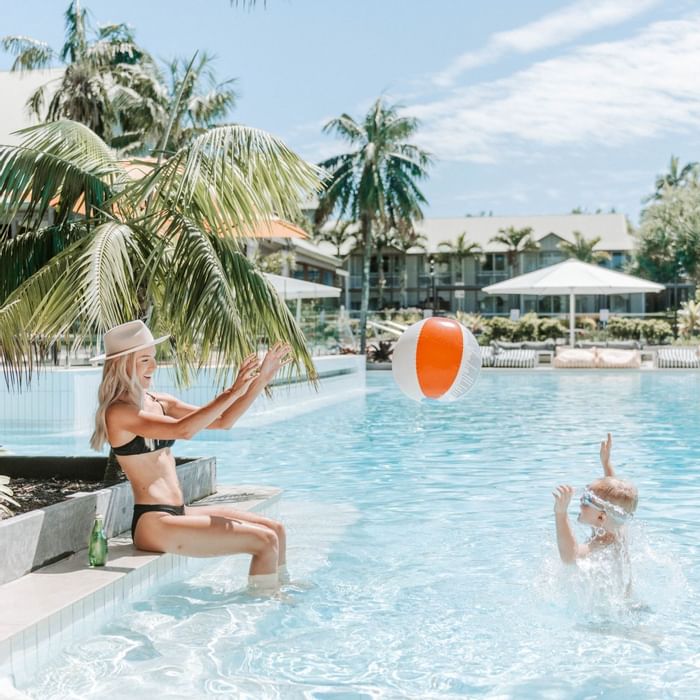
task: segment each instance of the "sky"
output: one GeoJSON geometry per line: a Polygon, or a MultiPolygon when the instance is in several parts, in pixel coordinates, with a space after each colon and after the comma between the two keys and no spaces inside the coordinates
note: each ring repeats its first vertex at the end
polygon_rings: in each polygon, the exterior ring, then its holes
{"type": "MultiPolygon", "coordinates": [[[[700,159],[700,0],[493,0],[488,3],[475,0],[260,0],[252,9],[234,6],[227,0],[119,0],[85,0],[93,23],[127,22],[135,28],[137,41],[162,61],[204,50],[215,56],[218,79],[236,78],[237,102],[230,119],[276,134],[305,159],[316,162],[349,148],[321,130],[328,120],[346,112],[359,121],[379,96],[421,121],[414,141],[433,155],[430,177],[420,185],[429,202],[423,213],[429,217],[457,217],[491,212],[495,215],[562,214],[579,207],[590,212],[616,210],[637,221],[644,197],[653,190],[655,176],[667,170],[671,154],[683,163],[700,159]]],[[[60,48],[63,38],[63,14],[69,0],[0,0],[0,34],[25,34],[60,48]]],[[[8,70],[13,58],[0,52],[0,70],[8,70]]]]}

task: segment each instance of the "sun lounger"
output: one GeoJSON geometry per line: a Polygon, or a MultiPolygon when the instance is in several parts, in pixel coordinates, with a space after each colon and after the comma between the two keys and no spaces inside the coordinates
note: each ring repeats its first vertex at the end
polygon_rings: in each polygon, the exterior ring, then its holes
{"type": "Polygon", "coordinates": [[[597,365],[597,348],[588,349],[578,348],[564,348],[558,347],[552,363],[555,368],[595,368],[597,365]]]}
{"type": "Polygon", "coordinates": [[[698,352],[695,348],[683,347],[670,347],[666,348],[658,348],[656,355],[656,368],[700,368],[700,357],[698,357],[698,352]]]}
{"type": "Polygon", "coordinates": [[[620,369],[625,368],[637,369],[641,367],[641,354],[639,350],[601,348],[597,350],[596,366],[600,368],[616,368],[620,369]]]}
{"type": "Polygon", "coordinates": [[[492,367],[494,359],[494,348],[491,346],[480,346],[481,356],[481,367],[492,367]]]}
{"type": "Polygon", "coordinates": [[[537,363],[537,354],[535,350],[519,349],[517,350],[503,350],[494,354],[493,367],[510,368],[534,368],[537,363]]]}

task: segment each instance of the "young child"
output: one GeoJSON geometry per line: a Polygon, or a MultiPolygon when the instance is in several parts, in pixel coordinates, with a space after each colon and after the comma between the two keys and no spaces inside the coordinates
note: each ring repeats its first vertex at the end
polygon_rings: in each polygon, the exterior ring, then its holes
{"type": "Polygon", "coordinates": [[[638,495],[636,487],[629,481],[616,478],[610,459],[612,444],[611,434],[607,433],[607,440],[601,442],[600,457],[605,476],[590,483],[584,490],[580,500],[580,509],[578,521],[593,528],[591,538],[584,544],[579,544],[574,535],[568,517],[567,510],[575,489],[567,485],[560,485],[553,492],[556,529],[558,549],[562,562],[572,564],[598,550],[610,547],[618,550],[624,559],[628,559],[625,544],[625,524],[632,516],[637,507],[638,495]]]}

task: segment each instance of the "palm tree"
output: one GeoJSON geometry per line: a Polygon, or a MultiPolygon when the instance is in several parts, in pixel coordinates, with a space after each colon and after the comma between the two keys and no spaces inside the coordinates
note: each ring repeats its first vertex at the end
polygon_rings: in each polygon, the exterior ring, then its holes
{"type": "Polygon", "coordinates": [[[461,269],[463,261],[470,257],[478,257],[482,255],[483,251],[481,247],[478,243],[468,241],[466,231],[458,235],[456,241],[443,241],[438,244],[438,248],[444,248],[446,254],[457,260],[461,269]]]}
{"type": "Polygon", "coordinates": [[[347,213],[360,224],[359,236],[363,246],[363,273],[360,324],[360,352],[364,354],[366,347],[366,325],[369,302],[369,275],[373,241],[373,228],[386,229],[400,219],[416,220],[422,217],[421,205],[426,204],[426,199],[415,183],[426,176],[430,158],[428,154],[408,141],[418,128],[418,121],[414,118],[399,116],[397,105],[385,105],[381,98],[374,103],[361,124],[345,113],[329,122],[324,127],[325,133],[335,133],[355,147],[353,151],[327,159],[320,165],[329,172],[326,189],[320,199],[317,215],[323,217],[338,209],[340,217],[347,213]]]}
{"type": "Polygon", "coordinates": [[[213,57],[203,52],[200,58],[195,57],[189,64],[181,59],[175,59],[168,64],[168,77],[167,94],[160,109],[151,114],[144,115],[140,125],[148,135],[136,144],[141,150],[158,147],[167,153],[173,153],[212,127],[224,125],[224,120],[231,108],[235,105],[236,95],[232,87],[234,79],[218,82],[213,71],[213,57]]]}
{"type": "Polygon", "coordinates": [[[11,70],[20,71],[49,67],[59,60],[66,66],[55,90],[49,91],[51,83],[41,86],[29,99],[28,106],[40,121],[73,120],[86,125],[104,140],[110,142],[113,136],[125,131],[123,122],[129,113],[158,111],[159,77],[154,62],[148,53],[136,44],[131,29],[124,24],[102,26],[91,40],[88,36],[87,10],[81,8],[79,0],[73,0],[66,11],[66,39],[61,51],[55,51],[46,43],[24,36],[4,36],[1,41],[2,47],[16,56],[11,70]],[[47,107],[44,108],[48,92],[52,93],[47,107]]]}
{"type": "Polygon", "coordinates": [[[533,229],[529,227],[518,229],[512,226],[504,229],[500,229],[498,234],[490,239],[490,242],[499,243],[506,246],[507,250],[507,260],[511,276],[513,276],[518,266],[518,262],[519,254],[523,252],[531,252],[539,249],[539,244],[533,238],[533,229]]]}
{"type": "Polygon", "coordinates": [[[336,250],[336,257],[343,258],[341,251],[342,247],[347,243],[355,244],[355,232],[349,230],[356,227],[356,222],[349,220],[338,222],[331,230],[316,229],[313,238],[317,242],[327,242],[334,246],[336,250]]]}
{"type": "Polygon", "coordinates": [[[412,221],[401,219],[396,222],[394,229],[395,233],[392,240],[392,245],[402,254],[403,258],[400,295],[402,304],[404,308],[408,306],[407,296],[408,274],[407,260],[409,251],[413,249],[427,251],[427,237],[416,232],[412,221]]]}
{"type": "MultiPolygon", "coordinates": [[[[302,335],[287,307],[246,257],[235,234],[248,232],[256,223],[273,215],[293,217],[297,213],[300,194],[318,188],[322,172],[299,158],[277,139],[259,130],[233,125],[209,130],[163,162],[146,164],[150,169],[143,178],[134,181],[111,149],[83,124],[62,120],[24,129],[20,146],[0,146],[0,209],[24,231],[13,237],[5,232],[0,239],[0,354],[6,379],[13,382],[31,378],[39,337],[50,342],[70,330],[77,340],[133,318],[145,318],[156,333],[166,330],[173,334],[179,379],[187,381],[189,367],[217,356],[225,363],[238,363],[262,338],[292,343],[298,368],[302,363],[313,377],[313,369],[302,335]]],[[[219,379],[223,381],[227,368],[220,364],[219,379]]]]}
{"type": "Polygon", "coordinates": [[[570,258],[574,258],[581,261],[593,264],[597,264],[611,259],[611,255],[605,251],[594,251],[595,247],[599,244],[602,239],[600,236],[589,239],[584,238],[582,234],[578,231],[573,231],[574,243],[563,241],[559,242],[559,249],[563,252],[570,258]]]}
{"type": "Polygon", "coordinates": [[[668,172],[664,174],[657,176],[655,182],[655,192],[650,199],[659,199],[666,188],[674,188],[684,186],[696,178],[698,171],[698,162],[691,162],[680,168],[679,157],[671,156],[668,172]]]}

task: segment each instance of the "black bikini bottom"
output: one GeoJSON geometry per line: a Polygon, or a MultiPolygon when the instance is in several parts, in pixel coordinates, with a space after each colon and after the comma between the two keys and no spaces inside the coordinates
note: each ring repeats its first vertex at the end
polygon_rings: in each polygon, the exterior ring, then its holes
{"type": "Polygon", "coordinates": [[[133,541],[137,523],[139,519],[144,513],[151,512],[162,512],[174,515],[185,515],[185,506],[183,505],[178,506],[161,504],[135,504],[134,508],[131,529],[132,539],[133,541]]]}

